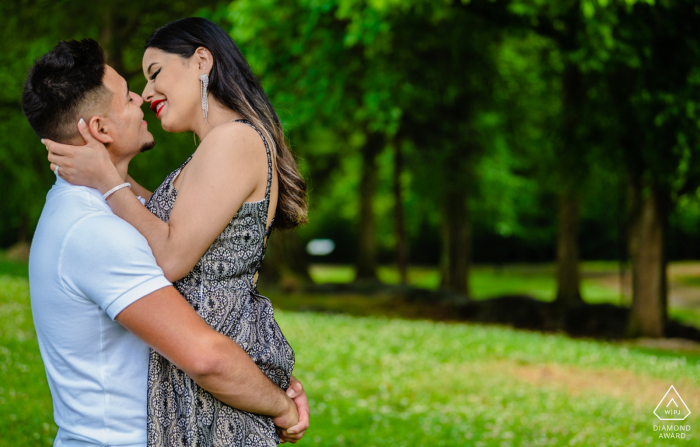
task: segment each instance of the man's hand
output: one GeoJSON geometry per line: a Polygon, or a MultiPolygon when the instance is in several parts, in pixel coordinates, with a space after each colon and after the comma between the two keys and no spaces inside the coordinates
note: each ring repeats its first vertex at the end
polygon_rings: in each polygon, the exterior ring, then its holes
{"type": "Polygon", "coordinates": [[[285,429],[278,426],[277,431],[280,437],[282,443],[288,442],[295,443],[302,438],[309,426],[310,410],[307,396],[300,381],[292,376],[290,381],[290,385],[285,393],[293,400],[296,405],[299,417],[298,423],[292,427],[285,429]]]}
{"type": "MultiPolygon", "coordinates": [[[[295,402],[290,398],[288,394],[284,394],[286,406],[282,413],[277,413],[277,416],[273,416],[273,421],[276,426],[282,428],[286,429],[291,428],[296,425],[299,421],[299,416],[295,402]]],[[[280,387],[277,388],[282,391],[280,387]]]]}

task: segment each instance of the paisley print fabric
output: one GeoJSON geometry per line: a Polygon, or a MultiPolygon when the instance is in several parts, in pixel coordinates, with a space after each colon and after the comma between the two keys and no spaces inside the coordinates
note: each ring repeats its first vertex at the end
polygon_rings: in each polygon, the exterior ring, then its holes
{"type": "MultiPolygon", "coordinates": [[[[228,225],[200,259],[189,274],[174,284],[187,301],[210,326],[237,342],[268,377],[285,391],[288,387],[295,360],[294,351],[288,343],[275,320],[269,299],[259,294],[256,286],[258,270],[263,260],[272,224],[266,228],[272,177],[272,163],[270,149],[262,133],[247,120],[238,120],[254,128],[262,137],[268,157],[268,176],[265,200],[243,203],[228,225]]],[[[271,418],[239,410],[225,405],[201,388],[182,371],[152,349],[150,355],[148,385],[148,414],[147,423],[149,447],[170,447],[277,446],[280,441],[271,418]]],[[[169,175],[155,191],[146,204],[148,209],[167,223],[178,193],[172,182],[190,160],[190,156],[181,167],[169,175]]]]}

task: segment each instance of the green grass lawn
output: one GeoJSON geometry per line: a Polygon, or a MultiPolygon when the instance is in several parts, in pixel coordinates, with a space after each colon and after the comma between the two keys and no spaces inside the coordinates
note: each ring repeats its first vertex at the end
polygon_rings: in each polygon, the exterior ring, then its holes
{"type": "Polygon", "coordinates": [[[0,446],[51,446],[57,429],[53,422],[53,409],[43,365],[39,351],[31,315],[26,265],[4,261],[0,261],[0,446]]]}
{"type": "MultiPolygon", "coordinates": [[[[480,299],[509,294],[526,294],[547,301],[552,300],[556,289],[553,264],[541,265],[507,265],[500,269],[490,266],[476,266],[472,268],[470,276],[470,286],[473,298],[480,299]]],[[[354,268],[349,265],[334,265],[316,264],[311,267],[311,275],[314,281],[320,283],[333,282],[338,283],[351,282],[354,278],[354,268]]],[[[620,295],[612,289],[598,285],[594,280],[582,279],[582,294],[591,302],[620,302],[620,295]]],[[[410,267],[409,272],[409,283],[415,286],[430,289],[437,289],[440,278],[438,269],[431,267],[410,267]]],[[[583,263],[583,271],[591,273],[600,273],[615,272],[617,267],[615,263],[601,262],[583,263]]],[[[379,279],[386,283],[399,284],[399,274],[395,266],[380,266],[378,270],[379,279]]]]}
{"type": "MultiPolygon", "coordinates": [[[[338,446],[631,446],[700,445],[700,436],[695,422],[700,411],[700,353],[662,351],[625,344],[571,339],[565,336],[522,331],[496,326],[296,312],[275,310],[277,321],[296,352],[295,374],[305,384],[312,408],[311,428],[299,445],[338,446]],[[659,439],[653,426],[662,424],[652,412],[671,385],[675,386],[692,412],[684,422],[692,427],[684,440],[659,439]]],[[[33,329],[25,267],[0,263],[0,446],[50,446],[55,433],[50,396],[33,329]]]]}

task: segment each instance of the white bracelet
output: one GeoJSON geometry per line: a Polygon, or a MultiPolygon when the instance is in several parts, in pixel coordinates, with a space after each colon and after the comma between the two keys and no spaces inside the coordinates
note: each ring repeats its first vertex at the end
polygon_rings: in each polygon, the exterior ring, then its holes
{"type": "Polygon", "coordinates": [[[116,186],[103,195],[103,197],[105,200],[111,195],[117,191],[125,187],[127,187],[131,188],[131,184],[127,182],[116,186]]]}

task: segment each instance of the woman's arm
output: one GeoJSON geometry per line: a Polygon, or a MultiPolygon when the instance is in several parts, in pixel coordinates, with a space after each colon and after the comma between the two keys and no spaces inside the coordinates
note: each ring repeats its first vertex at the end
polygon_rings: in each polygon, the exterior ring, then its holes
{"type": "MultiPolygon", "coordinates": [[[[245,200],[259,187],[265,188],[267,177],[267,156],[261,139],[255,130],[242,123],[228,123],[215,127],[202,142],[187,166],[186,175],[182,178],[176,201],[168,222],[164,222],[141,205],[131,189],[123,188],[111,195],[107,200],[114,213],[134,226],[147,240],[159,265],[168,280],[175,281],[185,276],[224,229],[245,200]]],[[[95,187],[103,193],[124,181],[111,163],[102,162],[99,168],[81,165],[81,159],[94,161],[97,157],[93,154],[89,156],[82,152],[105,150],[103,145],[92,137],[87,129],[81,126],[80,130],[87,142],[87,146],[73,147],[49,141],[49,162],[72,168],[61,171],[61,176],[71,183],[95,187]]]]}
{"type": "Polygon", "coordinates": [[[130,182],[132,191],[138,196],[142,197],[142,198],[147,201],[153,193],[142,186],[137,182],[127,173],[126,182],[130,182]]]}

